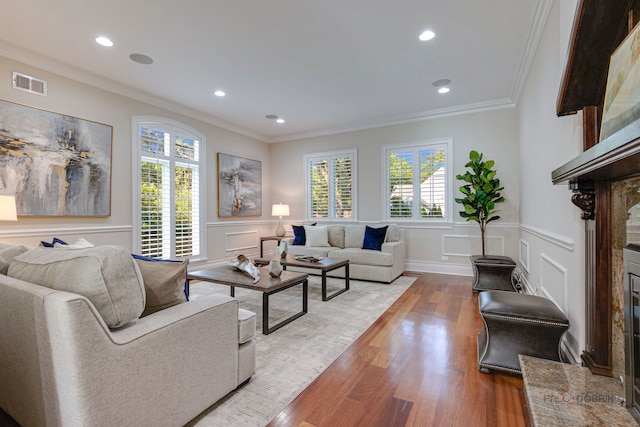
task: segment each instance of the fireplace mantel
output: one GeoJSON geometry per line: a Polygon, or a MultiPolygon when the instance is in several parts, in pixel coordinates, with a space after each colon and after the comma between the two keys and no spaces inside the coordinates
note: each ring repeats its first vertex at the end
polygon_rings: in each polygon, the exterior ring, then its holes
{"type": "Polygon", "coordinates": [[[577,183],[600,181],[614,181],[635,176],[640,174],[640,129],[640,120],[605,140],[596,144],[581,154],[558,168],[552,172],[552,182],[557,185],[564,182],[577,183]]]}
{"type": "Polygon", "coordinates": [[[612,182],[640,175],[640,120],[599,143],[599,134],[610,56],[628,33],[640,15],[640,0],[580,0],[577,8],[572,30],[567,62],[558,96],[556,114],[562,116],[582,111],[583,127],[583,153],[554,170],[551,177],[553,184],[570,183],[569,187],[574,193],[571,199],[583,212],[582,217],[585,221],[585,314],[586,348],[580,357],[593,374],[611,376],[615,373],[612,351],[613,304],[612,275],[614,268],[612,253],[612,182]]]}

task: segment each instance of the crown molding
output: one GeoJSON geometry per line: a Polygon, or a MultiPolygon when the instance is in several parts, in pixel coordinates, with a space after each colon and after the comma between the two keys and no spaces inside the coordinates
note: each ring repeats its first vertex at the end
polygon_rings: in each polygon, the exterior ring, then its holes
{"type": "Polygon", "coordinates": [[[524,52],[520,64],[511,97],[516,105],[519,101],[520,97],[523,90],[536,53],[555,0],[539,0],[534,5],[535,9],[530,26],[524,52]]]}
{"type": "Polygon", "coordinates": [[[431,110],[403,115],[387,117],[379,120],[355,123],[341,127],[322,129],[269,138],[266,142],[273,143],[290,141],[357,131],[378,128],[421,121],[475,113],[507,108],[515,108],[515,103],[509,98],[495,100],[431,110]]]}

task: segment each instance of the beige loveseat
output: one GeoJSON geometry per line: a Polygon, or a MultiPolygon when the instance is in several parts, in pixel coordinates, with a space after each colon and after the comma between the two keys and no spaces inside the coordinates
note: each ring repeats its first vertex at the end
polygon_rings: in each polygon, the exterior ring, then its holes
{"type": "MultiPolygon", "coordinates": [[[[294,238],[285,239],[288,253],[295,256],[300,255],[329,257],[349,260],[350,278],[359,280],[391,283],[402,274],[405,268],[406,249],[404,237],[404,230],[393,224],[382,224],[369,227],[378,228],[388,226],[380,250],[363,249],[366,225],[317,224],[313,226],[305,226],[306,232],[313,231],[314,235],[305,241],[304,245],[294,244],[294,238]],[[326,232],[326,240],[322,234],[326,232]]],[[[344,274],[342,269],[338,269],[330,273],[344,274]]]]}
{"type": "Polygon", "coordinates": [[[20,250],[0,244],[0,392],[0,406],[22,426],[179,426],[185,424],[251,377],[255,370],[255,345],[252,337],[255,330],[255,314],[239,309],[237,300],[224,295],[212,295],[171,306],[141,318],[145,303],[145,293],[140,270],[123,247],[106,246],[87,249],[54,249],[34,248],[15,256],[20,250]],[[77,292],[81,287],[85,297],[77,292]]]}

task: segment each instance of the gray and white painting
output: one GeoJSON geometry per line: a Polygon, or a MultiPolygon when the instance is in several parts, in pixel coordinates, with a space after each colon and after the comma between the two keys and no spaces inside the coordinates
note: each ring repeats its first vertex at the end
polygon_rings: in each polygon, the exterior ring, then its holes
{"type": "Polygon", "coordinates": [[[16,195],[17,214],[24,216],[109,216],[111,212],[111,161],[112,127],[94,122],[24,106],[0,100],[0,194],[16,195]]]}
{"type": "Polygon", "coordinates": [[[261,216],[261,162],[230,155],[218,153],[219,181],[218,189],[219,201],[219,217],[242,216],[261,216]]]}

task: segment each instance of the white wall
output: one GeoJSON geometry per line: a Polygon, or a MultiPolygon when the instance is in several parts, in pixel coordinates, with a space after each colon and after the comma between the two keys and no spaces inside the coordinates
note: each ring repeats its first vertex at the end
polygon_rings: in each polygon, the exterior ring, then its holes
{"type": "MultiPolygon", "coordinates": [[[[274,144],[272,151],[273,165],[287,165],[273,168],[271,178],[274,190],[273,199],[289,203],[291,208],[289,223],[298,224],[304,219],[304,196],[301,184],[304,180],[303,154],[356,148],[358,158],[358,207],[358,222],[380,222],[384,215],[382,211],[382,164],[381,147],[385,145],[424,141],[445,138],[453,138],[453,174],[464,173],[470,150],[474,149],[484,153],[486,159],[493,159],[496,163],[495,168],[505,188],[504,193],[506,200],[500,207],[502,220],[490,223],[487,233],[489,249],[487,253],[508,255],[517,260],[518,251],[520,190],[519,183],[517,113],[515,107],[479,113],[447,117],[405,124],[274,144]]],[[[481,253],[479,226],[475,222],[467,223],[458,215],[461,206],[453,203],[454,223],[446,226],[433,226],[417,223],[401,223],[407,230],[407,266],[409,270],[465,274],[471,274],[468,255],[481,253]]],[[[454,185],[455,197],[462,197],[458,189],[461,183],[457,181],[454,185]]]]}
{"type": "Polygon", "coordinates": [[[140,115],[159,116],[182,122],[204,134],[206,138],[206,190],[207,236],[208,250],[206,256],[209,262],[215,262],[242,252],[248,255],[258,253],[258,236],[273,233],[276,224],[270,214],[271,200],[269,196],[271,188],[268,171],[271,167],[268,144],[183,115],[72,80],[4,57],[0,57],[0,99],[111,125],[113,129],[112,168],[112,215],[106,218],[32,217],[21,217],[17,223],[0,223],[0,241],[35,246],[42,240],[51,240],[54,236],[73,243],[81,236],[95,244],[114,244],[132,248],[132,182],[131,166],[132,162],[131,129],[131,116],[140,115]],[[217,217],[217,152],[236,155],[261,161],[263,170],[263,216],[247,218],[241,221],[217,217]],[[19,72],[48,81],[48,96],[44,97],[12,89],[12,71],[19,72]]]}
{"type": "Polygon", "coordinates": [[[567,57],[567,48],[576,5],[575,0],[564,0],[555,3],[547,24],[518,106],[520,154],[520,218],[521,230],[520,245],[523,263],[527,266],[527,280],[532,292],[551,297],[564,312],[572,323],[567,338],[572,353],[576,358],[584,347],[585,336],[584,325],[584,223],[580,218],[581,211],[571,203],[571,193],[566,184],[554,186],[551,182],[552,171],[582,152],[582,139],[581,114],[558,118],[555,113],[557,97],[567,57]]]}

